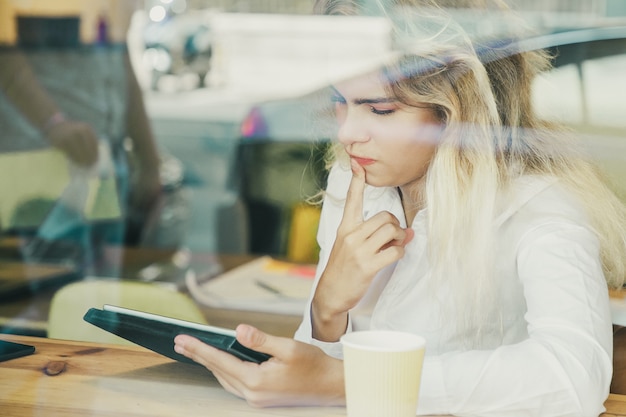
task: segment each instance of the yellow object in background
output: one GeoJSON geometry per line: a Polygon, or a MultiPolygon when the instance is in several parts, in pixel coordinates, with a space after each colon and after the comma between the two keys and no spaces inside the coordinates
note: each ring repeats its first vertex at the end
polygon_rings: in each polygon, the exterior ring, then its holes
{"type": "Polygon", "coordinates": [[[316,239],[321,211],[321,207],[305,203],[298,203],[292,210],[287,246],[287,259],[293,262],[306,263],[317,263],[319,256],[319,247],[316,239]]]}
{"type": "Polygon", "coordinates": [[[86,279],[66,285],[55,293],[50,304],[48,327],[48,337],[61,339],[133,345],[133,343],[107,332],[84,321],[83,316],[88,309],[92,307],[102,308],[103,304],[113,304],[118,306],[203,324],[208,324],[198,305],[187,295],[160,284],[108,278],[86,277],[86,279]]]}
{"type": "Polygon", "coordinates": [[[43,150],[39,151],[4,153],[0,154],[0,224],[2,228],[35,226],[41,223],[52,206],[59,199],[70,181],[69,165],[65,156],[59,151],[43,150]],[[26,210],[26,204],[33,201],[38,202],[38,207],[29,209],[27,213],[21,213],[22,218],[26,215],[27,219],[20,219],[17,212],[26,210]]]}
{"type": "Polygon", "coordinates": [[[101,178],[97,176],[79,178],[86,185],[75,191],[71,188],[72,174],[67,157],[60,151],[53,149],[43,149],[31,151],[0,153],[0,228],[29,227],[39,226],[55,204],[61,202],[70,205],[83,214],[86,220],[92,221],[118,218],[121,214],[117,188],[114,177],[101,178]]]}

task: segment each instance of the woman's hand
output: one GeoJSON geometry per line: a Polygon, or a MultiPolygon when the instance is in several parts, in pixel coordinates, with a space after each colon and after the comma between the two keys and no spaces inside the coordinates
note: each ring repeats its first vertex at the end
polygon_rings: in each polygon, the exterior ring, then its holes
{"type": "Polygon", "coordinates": [[[71,161],[79,165],[88,167],[94,164],[98,159],[98,148],[99,144],[97,135],[91,126],[87,123],[69,120],[66,120],[53,126],[47,131],[46,136],[50,144],[54,147],[64,152],[71,161]]]}
{"type": "Polygon", "coordinates": [[[226,390],[244,399],[251,405],[256,407],[322,405],[327,406],[345,404],[345,397],[343,377],[343,364],[340,360],[330,357],[317,347],[290,339],[268,335],[251,326],[239,325],[236,330],[239,343],[251,349],[272,355],[271,359],[260,364],[243,361],[230,354],[212,347],[188,335],[180,335],[175,338],[175,351],[204,366],[211,371],[226,390]]]}
{"type": "Polygon", "coordinates": [[[319,340],[331,342],[336,341],[345,332],[348,311],[356,305],[366,292],[376,274],[382,269],[403,257],[405,245],[412,240],[414,233],[411,228],[402,228],[397,218],[388,212],[381,212],[366,221],[363,218],[363,196],[365,188],[365,170],[353,160],[351,160],[352,178],[348,191],[342,220],[338,228],[336,240],[331,252],[328,263],[319,281],[312,303],[313,337],[319,340]]]}

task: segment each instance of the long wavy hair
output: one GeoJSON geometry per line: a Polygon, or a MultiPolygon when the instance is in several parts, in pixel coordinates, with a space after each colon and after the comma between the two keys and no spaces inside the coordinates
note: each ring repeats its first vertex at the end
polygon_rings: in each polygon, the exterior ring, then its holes
{"type": "MultiPolygon", "coordinates": [[[[457,288],[446,308],[453,309],[459,331],[472,333],[477,337],[494,323],[498,282],[494,272],[495,227],[494,222],[500,200],[513,180],[524,175],[555,176],[584,206],[600,242],[603,270],[608,286],[616,288],[623,286],[626,269],[626,212],[623,204],[606,185],[596,167],[589,162],[565,128],[542,121],[532,112],[531,85],[536,74],[550,68],[550,57],[546,52],[516,50],[517,26],[504,21],[503,30],[497,37],[473,36],[444,7],[460,7],[464,10],[510,12],[499,0],[371,0],[363,3],[350,0],[318,0],[315,7],[317,13],[334,15],[381,14],[389,18],[392,23],[395,48],[401,51],[401,57],[392,65],[384,65],[380,75],[388,82],[388,94],[409,106],[432,105],[444,127],[442,136],[426,177],[425,195],[421,196],[428,209],[429,252],[435,285],[446,282],[457,288]]],[[[335,146],[329,163],[341,157],[343,147],[335,146]]]]}

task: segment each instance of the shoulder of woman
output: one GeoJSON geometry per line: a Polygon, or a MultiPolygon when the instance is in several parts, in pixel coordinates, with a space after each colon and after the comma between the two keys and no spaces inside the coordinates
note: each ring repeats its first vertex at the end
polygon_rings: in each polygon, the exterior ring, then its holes
{"type": "Polygon", "coordinates": [[[578,221],[586,221],[586,217],[583,202],[556,177],[549,176],[525,175],[513,181],[508,189],[503,191],[499,198],[497,223],[501,224],[511,217],[524,213],[535,218],[561,218],[578,221]]]}

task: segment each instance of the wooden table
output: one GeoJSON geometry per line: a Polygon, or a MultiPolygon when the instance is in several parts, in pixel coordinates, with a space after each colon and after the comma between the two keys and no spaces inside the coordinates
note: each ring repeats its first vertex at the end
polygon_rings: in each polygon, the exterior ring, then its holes
{"type": "Polygon", "coordinates": [[[49,417],[72,417],[103,416],[132,417],[147,416],[152,417],[193,416],[239,417],[269,416],[310,417],[330,417],[345,416],[345,409],[341,407],[322,408],[316,407],[255,409],[242,400],[226,392],[209,372],[201,366],[176,362],[139,347],[126,347],[21,336],[0,335],[0,338],[36,346],[36,354],[0,363],[0,414],[4,417],[18,417],[39,415],[49,417]]]}
{"type": "MultiPolygon", "coordinates": [[[[68,341],[13,335],[0,335],[0,339],[10,340],[36,346],[36,354],[0,363],[0,409],[3,417],[21,417],[39,415],[49,417],[75,417],[102,416],[131,417],[147,416],[152,417],[168,416],[271,417],[283,416],[296,417],[338,417],[347,415],[344,407],[300,407],[257,409],[251,407],[244,401],[226,392],[209,372],[201,366],[176,362],[142,348],[68,341]]],[[[611,394],[605,404],[607,411],[602,417],[626,416],[626,396],[611,394]]]]}
{"type": "Polygon", "coordinates": [[[600,416],[602,417],[615,417],[626,416],[626,395],[610,394],[608,398],[605,403],[605,408],[608,410],[600,416]]]}

